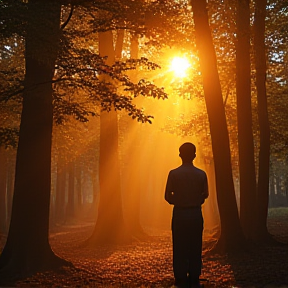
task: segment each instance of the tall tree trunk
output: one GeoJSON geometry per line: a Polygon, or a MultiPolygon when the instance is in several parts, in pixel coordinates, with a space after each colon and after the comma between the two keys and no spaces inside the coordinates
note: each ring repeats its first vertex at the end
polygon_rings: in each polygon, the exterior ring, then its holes
{"type": "MultiPolygon", "coordinates": [[[[118,148],[118,120],[117,113],[113,108],[110,112],[102,111],[100,118],[100,148],[99,171],[100,195],[98,210],[98,215],[95,227],[92,236],[88,239],[88,243],[94,245],[97,243],[113,243],[126,242],[130,240],[124,221],[123,213],[121,189],[120,168],[118,148]]],[[[99,51],[101,56],[108,56],[106,63],[110,65],[114,63],[115,56],[114,58],[113,38],[112,31],[99,32],[99,51]]],[[[103,79],[103,81],[112,81],[109,79],[103,79]]]]}
{"type": "MultiPolygon", "coordinates": [[[[117,38],[115,48],[115,59],[118,60],[122,58],[122,54],[124,38],[124,29],[121,29],[117,30],[117,38]]],[[[123,25],[124,27],[124,22],[123,25]]]]}
{"type": "Polygon", "coordinates": [[[205,202],[203,212],[205,222],[205,226],[211,231],[214,238],[220,236],[220,227],[219,210],[217,204],[217,196],[215,186],[215,172],[214,163],[213,159],[209,159],[205,165],[205,169],[207,174],[209,186],[209,197],[205,202]],[[208,216],[205,218],[206,214],[208,216]]]}
{"type": "Polygon", "coordinates": [[[231,158],[228,132],[223,101],[217,66],[216,55],[208,20],[207,5],[205,0],[191,0],[192,7],[195,26],[196,40],[197,49],[199,54],[201,73],[202,73],[204,93],[207,111],[209,120],[213,154],[215,167],[215,176],[217,195],[221,225],[221,233],[219,243],[220,247],[228,251],[237,248],[243,244],[244,236],[240,225],[234,187],[231,163],[231,158]]]}
{"type": "Polygon", "coordinates": [[[7,277],[22,277],[44,269],[58,267],[66,262],[55,255],[48,242],[51,175],[51,145],[53,117],[52,112],[52,81],[59,40],[60,14],[61,6],[58,1],[44,1],[28,0],[28,20],[25,51],[26,69],[23,98],[23,108],[21,118],[19,141],[17,153],[15,181],[11,221],[7,241],[0,258],[0,279],[7,277]]]}
{"type": "Polygon", "coordinates": [[[58,223],[63,224],[65,220],[65,201],[66,181],[66,170],[63,165],[62,165],[58,163],[57,166],[57,175],[56,184],[55,211],[55,222],[58,223]]]}
{"type": "MultiPolygon", "coordinates": [[[[97,210],[99,199],[99,180],[99,176],[98,172],[96,174],[96,171],[93,171],[91,177],[92,181],[92,185],[93,197],[91,208],[91,213],[88,214],[92,216],[92,217],[96,216],[95,210],[96,212],[97,210]]],[[[97,169],[98,170],[98,166],[97,169]]],[[[95,218],[96,220],[96,217],[95,218]]]]}
{"type": "MultiPolygon", "coordinates": [[[[139,157],[140,150],[141,136],[143,136],[139,132],[139,123],[135,121],[129,117],[128,121],[129,128],[127,133],[128,139],[128,147],[130,147],[127,159],[127,167],[125,170],[127,176],[124,187],[125,198],[127,203],[126,208],[128,217],[127,218],[127,224],[133,236],[141,238],[146,235],[140,223],[140,199],[142,191],[141,190],[141,178],[143,177],[140,171],[140,165],[141,157],[139,157]]],[[[138,53],[139,49],[138,36],[137,34],[132,34],[130,41],[130,59],[138,59],[138,53]]],[[[133,71],[135,76],[136,71],[133,71]]],[[[131,74],[131,80],[133,77],[131,74]]]]}
{"type": "Polygon", "coordinates": [[[140,206],[142,189],[143,185],[142,181],[143,175],[141,172],[141,162],[144,161],[143,158],[140,146],[141,140],[141,136],[137,130],[140,128],[137,122],[129,118],[129,128],[127,134],[126,134],[129,139],[128,143],[127,141],[128,153],[125,167],[123,170],[123,176],[124,181],[123,186],[123,193],[125,201],[124,203],[126,219],[127,224],[130,231],[133,236],[140,238],[146,235],[141,225],[140,220],[140,206]]]}
{"type": "Polygon", "coordinates": [[[256,219],[255,211],[256,195],[256,177],[255,170],[254,147],[252,123],[251,92],[250,41],[250,8],[249,6],[250,0],[238,0],[236,21],[237,27],[236,58],[236,85],[237,107],[238,136],[239,156],[240,188],[240,220],[243,231],[247,238],[252,239],[254,238],[256,219]]]}
{"type": "Polygon", "coordinates": [[[79,160],[76,166],[75,164],[75,170],[76,188],[76,200],[77,198],[76,207],[76,213],[79,214],[79,213],[82,209],[84,194],[83,196],[82,185],[82,173],[80,165],[80,161],[79,160]]]}
{"type": "Polygon", "coordinates": [[[8,157],[8,165],[7,170],[8,168],[7,179],[7,224],[6,222],[7,229],[8,229],[11,217],[12,203],[14,188],[15,169],[15,160],[13,156],[13,160],[12,162],[10,157],[10,160],[8,157]]]}
{"type": "Polygon", "coordinates": [[[6,152],[3,146],[0,146],[0,234],[5,233],[6,233],[7,215],[7,161],[6,152]]]}
{"type": "Polygon", "coordinates": [[[75,216],[75,165],[74,161],[73,161],[68,164],[68,196],[66,208],[66,221],[69,222],[74,220],[75,216]]]}
{"type": "Polygon", "coordinates": [[[281,194],[280,178],[280,176],[278,175],[276,175],[275,180],[275,186],[276,202],[276,207],[279,207],[281,194]]]}
{"type": "Polygon", "coordinates": [[[275,207],[276,200],[275,189],[274,179],[274,175],[272,175],[268,178],[270,178],[269,183],[269,195],[270,193],[269,202],[269,206],[271,207],[275,207]]]}
{"type": "Polygon", "coordinates": [[[139,52],[139,39],[138,41],[139,36],[136,34],[132,34],[131,37],[130,42],[131,40],[130,51],[130,58],[133,59],[138,59],[139,55],[138,56],[139,52]]]}
{"type": "Polygon", "coordinates": [[[260,140],[259,163],[257,197],[257,240],[263,239],[268,236],[267,225],[267,221],[269,198],[269,174],[270,152],[270,130],[267,105],[266,84],[266,64],[265,41],[265,20],[267,0],[256,0],[255,3],[254,37],[254,41],[256,74],[256,82],[258,106],[258,115],[260,131],[260,140]]]}

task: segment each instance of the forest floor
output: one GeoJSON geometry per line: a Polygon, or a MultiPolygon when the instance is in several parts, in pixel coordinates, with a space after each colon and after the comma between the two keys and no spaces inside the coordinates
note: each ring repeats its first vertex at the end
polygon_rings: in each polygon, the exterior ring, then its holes
{"type": "MultiPolygon", "coordinates": [[[[136,287],[146,288],[157,287],[171,287],[173,283],[172,256],[171,231],[146,229],[149,235],[146,239],[135,241],[130,245],[99,246],[94,249],[85,247],[83,243],[91,234],[93,230],[93,223],[84,223],[79,225],[63,226],[52,229],[50,237],[51,246],[57,255],[73,263],[74,267],[66,267],[58,271],[49,271],[37,274],[30,278],[17,282],[16,287],[101,287],[105,288],[136,287]]],[[[249,251],[238,253],[232,256],[207,253],[212,243],[204,238],[203,253],[203,267],[201,276],[204,287],[235,288],[241,287],[250,288],[261,287],[270,288],[275,287],[288,288],[288,209],[279,208],[269,210],[268,225],[269,232],[283,245],[258,246],[249,251]]],[[[3,238],[0,248],[3,248],[3,238]]]]}

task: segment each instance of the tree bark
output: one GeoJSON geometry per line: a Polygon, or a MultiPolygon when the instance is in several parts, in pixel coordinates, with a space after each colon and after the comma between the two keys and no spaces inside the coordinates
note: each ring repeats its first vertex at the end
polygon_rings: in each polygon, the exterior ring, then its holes
{"type": "Polygon", "coordinates": [[[219,243],[220,247],[228,251],[233,250],[242,246],[244,238],[239,219],[234,187],[232,172],[229,138],[221,88],[218,73],[216,55],[209,26],[208,15],[206,6],[207,4],[205,0],[191,0],[194,21],[195,25],[196,41],[196,45],[199,55],[200,65],[203,81],[203,86],[206,105],[209,120],[213,154],[215,167],[215,177],[218,203],[221,225],[221,233],[219,243]]]}
{"type": "Polygon", "coordinates": [[[4,147],[0,147],[0,197],[0,234],[5,233],[6,233],[7,226],[6,228],[7,221],[7,160],[6,153],[4,147]]]}
{"type": "Polygon", "coordinates": [[[266,90],[266,64],[265,41],[265,18],[267,1],[263,0],[256,0],[255,3],[254,37],[254,52],[256,72],[256,83],[258,106],[258,114],[260,133],[259,167],[258,176],[257,199],[257,240],[265,239],[268,235],[267,224],[269,197],[269,176],[270,154],[270,128],[268,116],[268,110],[266,90]]]}
{"type": "MultiPolygon", "coordinates": [[[[98,215],[92,236],[88,240],[88,244],[94,245],[98,243],[104,244],[111,243],[120,243],[130,241],[130,237],[128,231],[124,222],[122,202],[121,187],[118,141],[118,119],[116,110],[111,110],[110,112],[102,111],[100,121],[100,148],[99,171],[100,197],[98,209],[98,215]]],[[[99,52],[101,56],[108,56],[106,62],[109,66],[114,63],[115,56],[114,58],[113,38],[112,31],[99,32],[99,52]]],[[[103,81],[110,81],[110,79],[103,79],[103,81]]]]}
{"type": "Polygon", "coordinates": [[[61,5],[56,1],[42,2],[44,1],[28,0],[28,20],[25,51],[26,69],[23,98],[23,108],[21,118],[19,141],[17,154],[14,193],[11,220],[7,241],[0,258],[0,280],[10,276],[14,278],[25,277],[39,271],[54,268],[67,263],[55,255],[48,241],[49,227],[49,217],[51,174],[51,146],[53,117],[52,110],[52,80],[54,73],[54,67],[58,49],[61,5]]]}
{"type": "Polygon", "coordinates": [[[11,158],[8,158],[8,165],[7,170],[8,168],[7,179],[7,225],[6,223],[7,229],[8,229],[11,217],[12,203],[14,187],[15,169],[15,160],[13,156],[13,162],[11,158]]]}
{"type": "MultiPolygon", "coordinates": [[[[142,176],[140,168],[141,163],[141,157],[139,157],[141,149],[140,150],[141,136],[141,131],[139,134],[139,123],[129,117],[128,122],[129,128],[127,132],[128,138],[129,136],[128,147],[130,147],[129,152],[127,158],[127,167],[124,173],[127,176],[124,187],[124,192],[126,203],[127,203],[126,208],[128,217],[127,218],[127,225],[128,225],[132,235],[137,238],[141,238],[147,236],[142,227],[140,221],[140,206],[142,189],[141,180],[142,176]]],[[[138,36],[137,34],[133,34],[130,39],[130,59],[138,59],[139,45],[138,36]]],[[[138,73],[135,71],[133,71],[133,74],[138,73]]],[[[131,80],[134,77],[131,75],[131,80]]]]}
{"type": "Polygon", "coordinates": [[[256,206],[256,176],[255,169],[254,146],[251,101],[251,88],[250,45],[250,0],[238,0],[237,5],[237,15],[236,19],[237,31],[236,54],[236,87],[238,134],[239,158],[240,190],[240,220],[243,231],[246,237],[250,239],[254,238],[256,219],[256,215],[255,210],[256,206]]]}

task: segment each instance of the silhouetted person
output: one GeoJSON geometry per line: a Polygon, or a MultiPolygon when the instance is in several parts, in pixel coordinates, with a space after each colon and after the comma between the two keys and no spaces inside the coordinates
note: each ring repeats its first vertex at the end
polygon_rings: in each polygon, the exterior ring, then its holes
{"type": "Polygon", "coordinates": [[[165,193],[165,200],[170,204],[174,205],[173,211],[172,224],[173,256],[173,268],[175,280],[175,286],[182,287],[200,287],[199,278],[202,266],[202,246],[203,220],[201,207],[208,195],[208,186],[206,173],[193,165],[193,161],[196,156],[196,148],[194,144],[187,142],[180,146],[179,150],[182,161],[182,165],[177,168],[170,171],[168,176],[165,193]]]}

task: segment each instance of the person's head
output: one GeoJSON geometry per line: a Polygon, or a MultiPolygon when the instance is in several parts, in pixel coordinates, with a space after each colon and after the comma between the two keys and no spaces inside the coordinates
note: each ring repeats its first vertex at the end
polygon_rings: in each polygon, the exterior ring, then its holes
{"type": "Polygon", "coordinates": [[[192,162],[196,156],[196,149],[195,145],[189,142],[187,142],[183,144],[179,147],[179,155],[181,158],[183,162],[192,162]]]}

